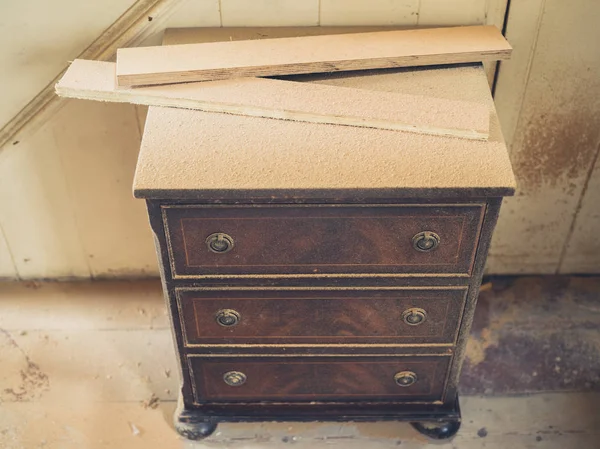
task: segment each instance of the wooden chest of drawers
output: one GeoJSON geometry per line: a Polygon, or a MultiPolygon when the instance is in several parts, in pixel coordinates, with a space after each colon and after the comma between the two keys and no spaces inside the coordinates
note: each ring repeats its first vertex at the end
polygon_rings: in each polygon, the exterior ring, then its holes
{"type": "MultiPolygon", "coordinates": [[[[460,369],[490,240],[503,196],[514,193],[514,181],[482,67],[475,65],[440,69],[400,71],[349,77],[324,77],[321,82],[394,91],[423,93],[481,102],[490,105],[492,135],[487,143],[387,131],[289,122],[173,109],[150,108],[134,185],[135,196],[146,199],[162,271],[163,283],[181,367],[181,402],[175,424],[180,433],[194,440],[209,435],[220,421],[289,420],[397,420],[413,422],[417,429],[433,437],[448,437],[457,431],[460,421],[457,391],[460,369]]],[[[195,41],[254,37],[254,29],[241,30],[204,30],[192,34],[195,41]]],[[[260,34],[274,36],[273,31],[262,29],[260,34]]]]}

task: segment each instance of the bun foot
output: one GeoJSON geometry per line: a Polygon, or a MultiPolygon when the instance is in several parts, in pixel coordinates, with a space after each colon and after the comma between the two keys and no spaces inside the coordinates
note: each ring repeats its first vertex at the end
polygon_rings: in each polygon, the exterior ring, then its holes
{"type": "Polygon", "coordinates": [[[442,440],[449,439],[455,436],[459,429],[461,424],[460,421],[450,421],[446,422],[411,422],[412,427],[422,434],[434,440],[442,440]]]}
{"type": "Polygon", "coordinates": [[[217,423],[208,421],[192,422],[182,422],[177,420],[175,423],[175,427],[178,433],[183,437],[189,440],[195,441],[204,439],[210,435],[215,431],[217,427],[217,423]]]}
{"type": "Polygon", "coordinates": [[[185,409],[180,398],[179,404],[174,416],[174,426],[177,432],[182,436],[187,439],[195,441],[203,439],[211,435],[216,430],[218,421],[196,410],[185,409]]]}

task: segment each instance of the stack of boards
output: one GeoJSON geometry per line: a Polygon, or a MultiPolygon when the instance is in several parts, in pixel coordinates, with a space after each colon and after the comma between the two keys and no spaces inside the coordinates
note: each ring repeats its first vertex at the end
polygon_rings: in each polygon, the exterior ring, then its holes
{"type": "Polygon", "coordinates": [[[267,78],[274,76],[462,63],[509,59],[511,48],[498,29],[492,25],[331,35],[118,49],[116,63],[75,59],[56,86],[56,92],[63,97],[179,108],[312,123],[364,127],[475,140],[487,140],[489,135],[489,110],[482,104],[405,94],[381,92],[267,78]]]}

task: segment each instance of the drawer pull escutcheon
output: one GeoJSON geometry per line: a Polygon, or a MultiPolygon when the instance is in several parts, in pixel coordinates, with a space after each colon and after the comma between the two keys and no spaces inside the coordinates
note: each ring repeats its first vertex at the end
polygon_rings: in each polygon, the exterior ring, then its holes
{"type": "Polygon", "coordinates": [[[234,387],[243,385],[246,382],[247,378],[245,374],[241,372],[237,371],[230,371],[223,374],[223,379],[226,384],[230,386],[234,386],[234,387]]]}
{"type": "Polygon", "coordinates": [[[421,324],[425,322],[427,315],[426,310],[419,308],[410,308],[405,310],[402,314],[403,321],[408,325],[412,326],[416,326],[421,324]]]}
{"type": "Polygon", "coordinates": [[[234,246],[234,242],[232,237],[227,234],[223,233],[213,233],[206,238],[206,242],[208,249],[212,252],[221,254],[228,252],[232,250],[234,246]]]}
{"type": "Polygon", "coordinates": [[[241,315],[236,311],[232,309],[220,309],[215,315],[215,319],[218,324],[224,327],[232,327],[237,325],[241,319],[241,315]]]}
{"type": "Polygon", "coordinates": [[[428,252],[433,250],[439,246],[440,241],[440,237],[436,233],[429,231],[424,231],[415,235],[412,240],[414,248],[418,251],[424,252],[428,252]]]}
{"type": "Polygon", "coordinates": [[[396,384],[402,387],[407,387],[413,385],[417,380],[417,376],[415,372],[409,371],[403,371],[395,374],[394,376],[394,380],[396,384]]]}

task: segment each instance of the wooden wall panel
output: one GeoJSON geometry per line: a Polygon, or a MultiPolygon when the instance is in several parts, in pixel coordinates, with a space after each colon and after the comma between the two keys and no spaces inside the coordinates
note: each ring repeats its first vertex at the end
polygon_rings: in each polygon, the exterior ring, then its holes
{"type": "Polygon", "coordinates": [[[590,273],[600,274],[600,159],[597,158],[583,197],[574,222],[571,235],[559,269],[559,273],[592,274],[590,273]]]}
{"type": "Polygon", "coordinates": [[[37,0],[0,1],[0,15],[2,23],[0,27],[0,40],[4,43],[0,48],[0,78],[4,87],[2,91],[2,102],[0,106],[0,128],[4,125],[64,68],[67,61],[74,58],[82,51],[128,8],[133,4],[136,0],[105,0],[96,2],[68,0],[41,1],[37,0]]]}
{"type": "Polygon", "coordinates": [[[571,231],[571,227],[596,154],[600,137],[600,62],[597,46],[590,43],[600,42],[600,5],[594,0],[575,0],[568,2],[557,0],[546,0],[538,4],[538,31],[521,35],[516,32],[512,20],[528,11],[519,8],[524,2],[512,2],[507,35],[515,47],[515,53],[533,48],[527,57],[515,54],[516,58],[501,66],[497,92],[500,118],[506,133],[518,184],[517,196],[506,201],[490,253],[489,271],[496,273],[555,273],[559,271],[560,262],[571,231]],[[508,90],[513,101],[501,100],[508,90]],[[519,64],[519,70],[509,70],[513,64],[519,64]],[[524,48],[520,48],[523,38],[524,48]],[[523,76],[515,77],[515,72],[523,76]]]}
{"type": "Polygon", "coordinates": [[[320,0],[320,26],[382,25],[413,26],[418,23],[420,0],[406,0],[402,1],[390,0],[320,0]]]}
{"type": "Polygon", "coordinates": [[[26,139],[15,145],[10,145],[0,153],[0,222],[14,261],[18,276],[22,278],[63,278],[88,277],[90,273],[81,245],[78,228],[73,213],[70,194],[66,181],[59,151],[55,143],[52,126],[47,124],[26,139]]]}
{"type": "Polygon", "coordinates": [[[13,257],[5,237],[0,222],[0,279],[13,279],[18,277],[17,272],[15,265],[13,261],[13,257]]]}
{"type": "MultiPolygon", "coordinates": [[[[68,101],[38,129],[25,133],[17,145],[7,144],[0,152],[0,225],[6,240],[0,238],[0,277],[42,278],[133,277],[158,275],[152,237],[148,226],[143,202],[133,199],[131,192],[132,179],[145,112],[132,106],[68,101]]],[[[188,0],[165,19],[166,25],[187,26],[197,24],[212,26],[220,26],[218,0],[204,1],[188,0]]],[[[68,57],[57,57],[58,68],[48,63],[45,84],[63,69],[68,57]]],[[[60,13],[69,15],[70,10],[80,15],[70,18],[86,23],[80,10],[65,5],[60,13]]],[[[93,39],[104,29],[103,15],[98,15],[99,31],[92,27],[93,39]]],[[[61,22],[65,32],[74,34],[80,29],[61,22]]],[[[130,4],[120,0],[119,16],[130,4]]],[[[35,40],[30,40],[31,51],[40,51],[35,40]]],[[[68,45],[68,40],[53,41],[54,46],[68,45]]],[[[48,42],[41,26],[39,39],[48,42]]],[[[47,13],[35,19],[47,20],[47,13]]],[[[18,81],[9,81],[7,85],[18,85],[18,81]]],[[[159,43],[162,32],[156,34],[159,43]]]]}
{"type": "Polygon", "coordinates": [[[70,194],[69,202],[79,231],[79,239],[92,277],[134,277],[158,275],[152,236],[150,231],[144,202],[134,199],[131,190],[134,172],[140,145],[140,135],[138,117],[135,105],[69,100],[52,121],[55,141],[61,157],[65,177],[70,194]]]}
{"type": "Polygon", "coordinates": [[[221,16],[222,26],[226,27],[249,26],[315,26],[319,25],[319,0],[279,0],[275,1],[269,0],[220,0],[221,16]]]}
{"type": "Polygon", "coordinates": [[[528,0],[521,2],[511,2],[509,18],[506,25],[506,36],[513,47],[512,59],[500,63],[499,73],[495,93],[495,102],[499,115],[504,136],[509,146],[513,142],[517,123],[523,104],[527,84],[536,47],[543,10],[546,0],[528,0]]]}
{"type": "Polygon", "coordinates": [[[486,0],[421,0],[419,14],[419,25],[436,26],[459,25],[475,25],[485,23],[486,0]]]}

